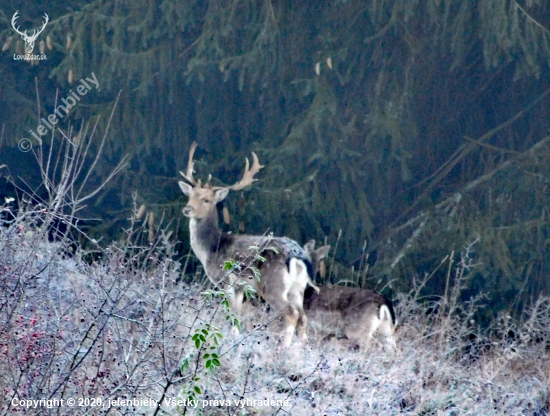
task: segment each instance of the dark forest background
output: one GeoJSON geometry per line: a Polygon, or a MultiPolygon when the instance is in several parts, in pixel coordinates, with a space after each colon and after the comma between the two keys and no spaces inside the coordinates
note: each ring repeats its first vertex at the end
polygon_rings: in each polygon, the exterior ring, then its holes
{"type": "MultiPolygon", "coordinates": [[[[132,193],[174,231],[182,254],[189,253],[187,224],[180,212],[186,201],[177,186],[178,172],[186,167],[189,145],[197,140],[197,176],[211,175],[217,183],[234,183],[242,173],[245,158],[254,150],[264,166],[254,187],[223,201],[234,219],[225,229],[289,236],[302,243],[312,238],[332,244],[331,280],[347,279],[370,289],[380,281],[391,281],[385,292],[407,291],[416,277],[434,273],[425,290],[428,296],[443,295],[449,264],[440,265],[448,254],[455,263],[464,247],[473,241],[477,264],[463,298],[487,293],[486,318],[503,309],[519,318],[525,306],[542,293],[549,295],[550,257],[549,191],[550,175],[550,7],[546,1],[482,0],[257,1],[237,0],[193,1],[33,1],[0,1],[0,42],[4,47],[0,57],[0,122],[1,132],[0,163],[9,166],[1,171],[0,198],[16,194],[6,178],[42,193],[33,153],[41,149],[35,141],[31,152],[21,152],[17,143],[37,126],[37,115],[52,114],[56,98],[67,97],[79,80],[95,74],[101,90],[92,90],[60,125],[64,131],[76,135],[83,122],[98,123],[99,132],[105,131],[116,97],[121,93],[111,125],[105,152],[91,185],[100,183],[127,153],[130,163],[86,209],[84,227],[92,238],[115,239],[126,225],[133,205],[132,193]],[[54,47],[38,65],[12,59],[22,40],[11,28],[11,18],[18,9],[20,29],[40,28],[44,12],[51,18],[35,47],[49,35],[54,47]]],[[[49,135],[43,149],[53,144],[49,135]]]]}

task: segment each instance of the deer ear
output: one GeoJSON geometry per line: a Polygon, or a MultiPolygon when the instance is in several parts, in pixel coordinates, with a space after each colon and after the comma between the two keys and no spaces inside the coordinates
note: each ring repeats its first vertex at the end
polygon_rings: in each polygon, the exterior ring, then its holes
{"type": "Polygon", "coordinates": [[[311,239],[313,240],[308,241],[304,246],[304,250],[309,254],[313,253],[314,251],[315,244],[315,240],[311,239]]]}
{"type": "Polygon", "coordinates": [[[317,256],[318,256],[317,260],[320,260],[328,256],[329,251],[331,247],[330,245],[325,245],[316,250],[317,256]]]}
{"type": "Polygon", "coordinates": [[[229,191],[229,188],[223,188],[221,189],[217,189],[214,193],[214,199],[216,202],[217,203],[225,199],[229,191]]]}
{"type": "Polygon", "coordinates": [[[179,181],[178,184],[181,190],[185,195],[190,196],[191,192],[192,192],[193,186],[190,185],[182,181],[179,181]]]}

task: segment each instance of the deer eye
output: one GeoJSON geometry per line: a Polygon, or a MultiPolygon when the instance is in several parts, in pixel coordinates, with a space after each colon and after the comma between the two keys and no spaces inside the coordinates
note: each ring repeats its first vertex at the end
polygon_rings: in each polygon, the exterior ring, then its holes
{"type": "Polygon", "coordinates": [[[211,202],[210,199],[205,199],[204,202],[206,203],[210,203],[211,202]]]}

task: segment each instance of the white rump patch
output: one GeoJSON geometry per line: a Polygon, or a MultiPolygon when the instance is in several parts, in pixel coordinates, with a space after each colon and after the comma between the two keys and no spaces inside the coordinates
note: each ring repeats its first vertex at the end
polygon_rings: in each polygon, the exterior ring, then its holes
{"type": "Polygon", "coordinates": [[[289,273],[291,278],[291,282],[296,284],[300,287],[305,288],[309,279],[308,273],[307,272],[307,268],[304,262],[300,259],[292,258],[289,263],[289,273]]]}
{"type": "Polygon", "coordinates": [[[391,351],[396,351],[395,330],[395,323],[392,318],[390,311],[387,305],[382,305],[380,308],[378,322],[378,333],[381,339],[382,339],[382,343],[385,347],[389,347],[391,351]]]}

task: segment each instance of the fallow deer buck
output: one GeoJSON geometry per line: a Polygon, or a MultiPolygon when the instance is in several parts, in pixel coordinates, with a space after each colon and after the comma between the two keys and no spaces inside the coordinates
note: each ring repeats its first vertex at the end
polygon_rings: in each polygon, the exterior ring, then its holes
{"type": "Polygon", "coordinates": [[[179,181],[179,186],[183,193],[190,198],[183,210],[184,215],[190,218],[190,233],[191,247],[203,266],[208,277],[213,284],[225,286],[230,295],[230,306],[234,313],[239,317],[243,298],[245,284],[249,284],[276,311],[282,313],[285,319],[284,347],[290,346],[295,330],[303,340],[306,336],[307,319],[303,307],[303,295],[307,284],[313,276],[313,268],[309,257],[299,244],[289,238],[264,236],[238,235],[222,232],[218,225],[218,215],[216,205],[226,197],[230,190],[238,191],[255,182],[254,176],[262,168],[255,153],[252,153],[253,163],[251,168],[247,159],[243,178],[233,186],[223,187],[211,186],[210,179],[203,185],[193,178],[194,166],[193,159],[197,144],[193,143],[190,149],[186,173],[179,172],[187,182],[179,181]],[[242,266],[240,271],[228,272],[223,270],[224,263],[232,259],[242,266]],[[260,272],[260,279],[255,278],[252,267],[260,272]],[[262,256],[265,261],[258,261],[258,255],[262,256]]]}
{"type": "MultiPolygon", "coordinates": [[[[375,291],[341,286],[322,285],[316,290],[306,290],[304,300],[304,308],[307,312],[312,329],[325,334],[345,335],[351,341],[356,343],[360,346],[369,348],[374,342],[385,347],[395,353],[396,347],[394,334],[396,325],[394,309],[391,301],[375,291]]],[[[323,246],[316,250],[314,248],[316,241],[312,240],[303,247],[313,263],[316,272],[319,268],[320,262],[328,253],[330,246],[323,246]]]]}

